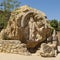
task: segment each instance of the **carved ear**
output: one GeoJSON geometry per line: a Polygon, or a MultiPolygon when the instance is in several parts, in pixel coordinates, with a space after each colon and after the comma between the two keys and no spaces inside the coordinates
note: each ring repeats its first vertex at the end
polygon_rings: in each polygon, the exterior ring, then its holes
{"type": "Polygon", "coordinates": [[[34,13],[33,11],[28,11],[22,18],[21,23],[21,27],[24,27],[24,22],[28,14],[29,15],[30,15],[34,13]]]}

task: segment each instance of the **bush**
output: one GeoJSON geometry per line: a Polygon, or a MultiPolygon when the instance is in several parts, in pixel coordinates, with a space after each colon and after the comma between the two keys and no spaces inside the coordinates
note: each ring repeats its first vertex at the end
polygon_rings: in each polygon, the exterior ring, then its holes
{"type": "Polygon", "coordinates": [[[4,23],[0,23],[0,32],[4,27],[4,23]]]}
{"type": "Polygon", "coordinates": [[[51,20],[50,24],[56,31],[58,28],[58,21],[54,19],[55,20],[51,20]]]}
{"type": "Polygon", "coordinates": [[[9,22],[10,13],[6,11],[4,11],[4,12],[0,14],[0,28],[3,28],[1,27],[6,28],[7,24],[8,20],[9,22]],[[9,15],[8,16],[8,14],[9,14],[9,15]]]}

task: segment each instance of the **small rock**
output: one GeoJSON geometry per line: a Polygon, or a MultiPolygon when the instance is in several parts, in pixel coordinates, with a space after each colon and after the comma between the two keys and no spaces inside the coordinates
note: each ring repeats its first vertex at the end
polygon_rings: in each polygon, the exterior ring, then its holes
{"type": "Polygon", "coordinates": [[[54,48],[51,47],[45,43],[42,43],[41,46],[40,55],[44,57],[51,57],[55,56],[55,52],[54,48]]]}

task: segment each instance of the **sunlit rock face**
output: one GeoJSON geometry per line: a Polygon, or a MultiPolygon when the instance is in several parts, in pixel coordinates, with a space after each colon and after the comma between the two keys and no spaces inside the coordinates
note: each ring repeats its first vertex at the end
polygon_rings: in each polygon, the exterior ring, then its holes
{"type": "Polygon", "coordinates": [[[40,54],[41,56],[46,57],[50,57],[55,56],[55,52],[54,48],[45,43],[42,43],[41,45],[40,54]]]}
{"type": "Polygon", "coordinates": [[[24,6],[23,6],[17,9],[12,12],[7,26],[6,29],[2,30],[4,33],[1,32],[0,34],[0,38],[1,40],[5,39],[9,39],[13,40],[11,39],[15,40],[19,40],[23,42],[26,42],[27,40],[30,41],[35,41],[39,42],[37,41],[41,42],[45,41],[47,37],[49,37],[51,34],[51,29],[50,24],[48,20],[46,14],[45,16],[45,12],[44,14],[43,12],[36,9],[30,7],[26,5],[24,6]],[[2,36],[2,37],[1,38],[1,36],[2,36]],[[4,37],[4,38],[3,39],[3,37],[4,37]]]}

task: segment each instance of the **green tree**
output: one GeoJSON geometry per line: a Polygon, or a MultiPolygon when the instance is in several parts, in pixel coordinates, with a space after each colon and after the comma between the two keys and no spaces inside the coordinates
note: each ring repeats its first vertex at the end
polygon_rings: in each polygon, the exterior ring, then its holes
{"type": "Polygon", "coordinates": [[[58,23],[58,31],[60,31],[60,20],[58,23]]]}
{"type": "Polygon", "coordinates": [[[6,10],[10,12],[15,9],[19,7],[21,2],[20,2],[17,0],[2,0],[4,1],[0,3],[0,5],[3,9],[5,11],[6,10]]]}
{"type": "Polygon", "coordinates": [[[4,12],[0,14],[0,25],[3,24],[5,29],[6,26],[8,21],[11,14],[10,15],[11,11],[12,11],[20,6],[20,2],[17,0],[3,0],[3,2],[0,2],[0,10],[4,12]]]}
{"type": "Polygon", "coordinates": [[[51,20],[50,24],[53,28],[57,30],[58,28],[58,22],[55,18],[54,20],[51,20]]]}

